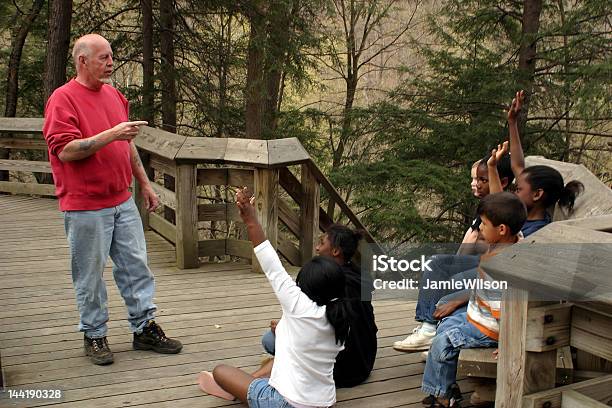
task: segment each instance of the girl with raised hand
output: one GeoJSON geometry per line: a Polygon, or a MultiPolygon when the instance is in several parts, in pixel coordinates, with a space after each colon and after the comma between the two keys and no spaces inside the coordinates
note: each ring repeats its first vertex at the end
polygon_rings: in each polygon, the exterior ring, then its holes
{"type": "Polygon", "coordinates": [[[202,372],[199,378],[200,387],[207,393],[231,400],[236,398],[252,407],[285,407],[308,408],[332,406],[337,401],[333,373],[334,363],[337,355],[342,349],[349,332],[349,310],[345,298],[345,277],[338,264],[331,259],[317,256],[302,267],[295,282],[285,271],[275,250],[266,238],[253,206],[254,199],[245,187],[237,192],[236,200],[240,215],[247,228],[249,238],[253,244],[256,256],[280,303],[283,314],[276,328],[276,351],[270,378],[257,378],[237,368],[224,365],[216,366],[212,373],[202,372]]]}
{"type": "Polygon", "coordinates": [[[524,98],[524,91],[519,91],[513,100],[508,113],[508,119],[510,138],[509,146],[507,141],[492,151],[491,157],[487,163],[489,171],[489,187],[491,193],[501,192],[502,188],[497,171],[497,161],[510,149],[511,168],[515,176],[515,193],[525,205],[528,211],[528,218],[520,232],[526,237],[552,222],[552,215],[548,211],[556,204],[571,214],[577,197],[584,189],[584,185],[576,179],[565,184],[562,175],[554,168],[544,165],[525,167],[524,155],[519,135],[517,122],[524,98]]]}

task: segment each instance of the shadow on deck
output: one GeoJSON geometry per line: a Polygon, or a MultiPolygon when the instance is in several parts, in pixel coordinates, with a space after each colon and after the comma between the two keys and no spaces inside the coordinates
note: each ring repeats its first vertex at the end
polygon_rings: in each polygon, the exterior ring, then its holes
{"type": "MultiPolygon", "coordinates": [[[[64,393],[63,401],[19,402],[0,398],[0,406],[37,406],[55,404],[64,407],[90,407],[94,405],[108,407],[145,406],[152,407],[212,407],[238,405],[203,394],[194,383],[197,373],[222,362],[255,371],[264,356],[259,340],[272,318],[280,318],[280,308],[264,276],[251,272],[249,265],[234,263],[203,264],[199,269],[182,270],[176,269],[174,247],[154,232],[147,233],[149,262],[157,283],[158,321],[171,336],[179,338],[184,344],[183,353],[171,356],[132,350],[124,305],[113,281],[110,266],[105,271],[109,300],[109,340],[115,356],[115,364],[103,367],[92,365],[83,354],[81,333],[76,332],[78,317],[70,275],[68,249],[64,233],[62,217],[55,200],[22,196],[0,196],[0,347],[6,386],[12,388],[62,389],[64,393]]],[[[367,382],[357,388],[338,390],[338,407],[420,407],[423,396],[419,390],[424,366],[417,354],[397,353],[391,347],[391,343],[407,334],[414,325],[414,302],[375,301],[375,310],[379,332],[379,351],[375,369],[367,382]]],[[[462,381],[464,391],[470,391],[470,384],[462,381]]]]}

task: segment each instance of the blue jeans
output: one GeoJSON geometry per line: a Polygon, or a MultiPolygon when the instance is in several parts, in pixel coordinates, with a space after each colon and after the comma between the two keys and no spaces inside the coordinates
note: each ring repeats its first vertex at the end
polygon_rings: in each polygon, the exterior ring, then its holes
{"type": "Polygon", "coordinates": [[[448,280],[460,281],[464,279],[473,279],[477,278],[477,269],[480,257],[477,255],[434,255],[429,267],[433,270],[424,272],[419,283],[419,291],[415,319],[420,322],[425,322],[433,324],[437,324],[437,320],[432,317],[437,305],[446,303],[454,298],[465,294],[469,294],[469,290],[462,290],[458,291],[450,289],[423,289],[427,281],[450,281],[448,280]]]}
{"type": "Polygon", "coordinates": [[[270,330],[263,335],[261,342],[264,349],[267,353],[272,355],[273,357],[275,354],[275,334],[270,330]]]}
{"type": "Polygon", "coordinates": [[[89,211],[65,211],[64,216],[65,228],[70,248],[72,276],[80,318],[79,329],[89,338],[106,337],[108,316],[107,292],[103,276],[103,271],[109,254],[114,264],[113,276],[128,309],[128,319],[131,331],[139,333],[149,319],[153,319],[156,307],[153,303],[155,284],[153,275],[147,265],[147,253],[142,221],[132,197],[115,207],[89,211]]]}
{"type": "Polygon", "coordinates": [[[450,388],[456,381],[456,373],[459,353],[461,349],[485,347],[497,347],[497,342],[479,331],[474,325],[467,320],[467,313],[461,313],[443,319],[438,327],[437,333],[429,350],[422,383],[422,392],[439,397],[450,398],[450,388]]]}
{"type": "Polygon", "coordinates": [[[252,381],[247,392],[247,400],[249,408],[292,408],[292,407],[277,390],[268,384],[269,378],[260,378],[252,381]]]}

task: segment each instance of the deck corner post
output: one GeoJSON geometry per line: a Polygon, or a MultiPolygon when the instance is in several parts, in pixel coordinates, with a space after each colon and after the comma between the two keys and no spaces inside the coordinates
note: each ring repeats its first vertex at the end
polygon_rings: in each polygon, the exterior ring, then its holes
{"type": "Polygon", "coordinates": [[[504,293],[501,304],[501,314],[499,342],[499,354],[497,368],[497,388],[495,398],[495,408],[512,408],[523,407],[523,397],[530,394],[555,387],[556,350],[540,352],[527,352],[527,327],[529,303],[529,292],[523,289],[509,288],[504,293]]]}
{"type": "Polygon", "coordinates": [[[300,247],[301,263],[302,265],[313,257],[315,253],[315,248],[317,241],[319,229],[320,186],[308,163],[303,163],[301,167],[302,202],[300,204],[300,226],[301,234],[299,243],[300,247]]]}
{"type": "MultiPolygon", "coordinates": [[[[254,172],[254,191],[256,212],[260,223],[267,238],[275,249],[277,248],[278,232],[278,205],[279,173],[278,169],[274,169],[256,168],[254,172]]],[[[253,252],[252,259],[252,267],[254,272],[264,273],[253,252]]]]}
{"type": "Polygon", "coordinates": [[[197,197],[197,169],[195,164],[177,164],[176,171],[176,252],[177,267],[181,269],[187,269],[199,267],[198,240],[198,220],[197,197]]]}

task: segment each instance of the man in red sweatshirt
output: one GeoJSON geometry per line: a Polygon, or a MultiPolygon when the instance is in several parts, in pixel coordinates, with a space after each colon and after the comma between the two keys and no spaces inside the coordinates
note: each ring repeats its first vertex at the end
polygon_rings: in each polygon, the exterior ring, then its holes
{"type": "Polygon", "coordinates": [[[77,39],[72,53],[78,76],[53,92],[46,105],[43,132],[47,144],[60,210],[64,212],[65,228],[70,247],[72,276],[80,315],[79,330],[84,332],[84,348],[93,363],[101,365],[113,363],[113,356],[106,339],[108,315],[107,294],[102,274],[108,257],[114,261],[113,275],[128,310],[128,320],[133,334],[133,348],[170,354],[179,353],[183,347],[179,341],[168,338],[154,320],[156,308],[153,301],[155,287],[154,278],[147,265],[147,253],[142,223],[133,199],[128,189],[134,176],[140,185],[147,210],[152,211],[160,204],[152,189],[133,141],[144,121],[128,122],[128,102],[123,95],[109,84],[113,66],[113,56],[111,47],[107,40],[96,34],[89,34],[77,39]]]}

